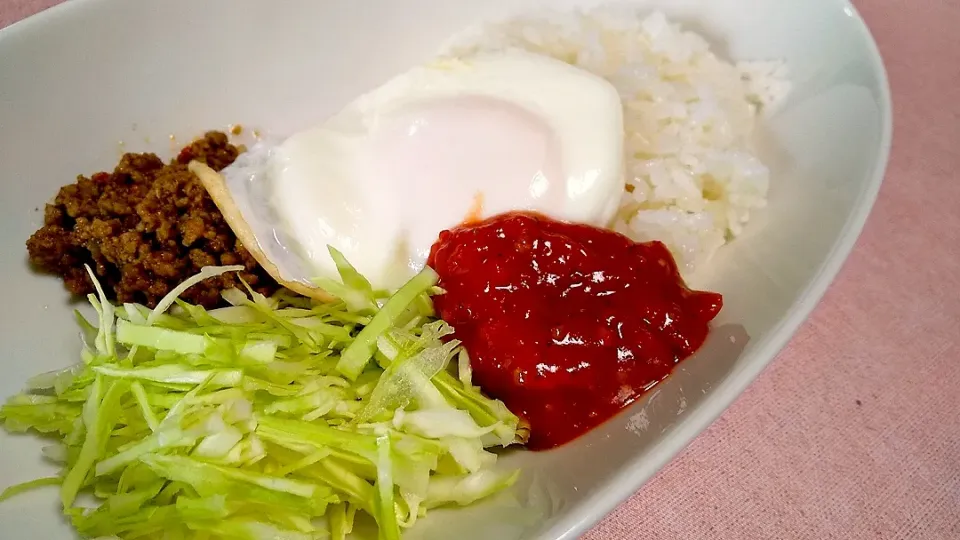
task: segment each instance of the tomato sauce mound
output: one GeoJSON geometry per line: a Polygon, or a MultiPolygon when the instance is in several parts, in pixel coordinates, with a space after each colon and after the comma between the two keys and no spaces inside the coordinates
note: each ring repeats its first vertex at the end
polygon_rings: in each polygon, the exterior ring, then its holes
{"type": "Polygon", "coordinates": [[[722,308],[721,295],[687,289],[667,248],[660,242],[637,243],[613,231],[557,221],[535,213],[520,212],[503,214],[440,233],[427,263],[437,271],[446,294],[433,297],[438,314],[455,328],[455,337],[462,341],[471,358],[475,383],[530,423],[530,449],[546,449],[566,443],[602,423],[668,376],[677,363],[699,349],[708,334],[710,322],[722,308]]]}

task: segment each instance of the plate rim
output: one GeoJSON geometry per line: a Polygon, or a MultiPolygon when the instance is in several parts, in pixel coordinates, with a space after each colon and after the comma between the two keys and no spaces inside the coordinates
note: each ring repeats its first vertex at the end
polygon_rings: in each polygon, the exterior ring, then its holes
{"type": "MultiPolygon", "coordinates": [[[[887,70],[875,38],[861,14],[851,0],[835,0],[837,9],[843,11],[867,48],[869,65],[878,79],[879,93],[876,97],[881,122],[877,156],[868,179],[853,205],[853,210],[814,277],[802,291],[785,316],[758,343],[752,355],[760,359],[731,374],[712,390],[687,418],[664,436],[643,456],[635,456],[624,463],[620,474],[607,483],[604,489],[582,501],[580,513],[564,515],[545,531],[544,538],[556,540],[575,540],[592,528],[638,491],[722,415],[778,356],[819,304],[852,253],[874,207],[888,169],[893,141],[893,115],[892,94],[887,70]]],[[[118,0],[66,0],[0,29],[0,53],[8,40],[24,36],[59,17],[66,17],[75,10],[87,9],[94,5],[118,0]]]]}
{"type": "Polygon", "coordinates": [[[686,420],[655,444],[642,459],[636,456],[623,465],[623,473],[608,484],[606,489],[584,500],[581,504],[586,510],[577,518],[560,519],[544,537],[556,540],[574,540],[595,526],[640,489],[721,416],[780,354],[819,304],[853,251],[876,202],[889,165],[893,138],[893,107],[888,73],[874,36],[860,13],[850,0],[838,0],[837,8],[843,10],[867,47],[871,66],[878,78],[880,93],[876,96],[881,122],[877,156],[870,175],[853,206],[853,210],[812,281],[803,289],[785,317],[759,342],[753,354],[762,360],[747,364],[742,370],[733,373],[712,390],[686,420]]]}

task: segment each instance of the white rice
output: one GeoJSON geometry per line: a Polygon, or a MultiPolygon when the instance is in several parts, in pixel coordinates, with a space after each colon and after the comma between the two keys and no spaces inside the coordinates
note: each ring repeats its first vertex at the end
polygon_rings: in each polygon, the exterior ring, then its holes
{"type": "Polygon", "coordinates": [[[618,89],[624,107],[626,186],[615,228],[639,241],[660,240],[669,247],[685,275],[689,275],[718,249],[741,232],[752,211],[766,205],[770,172],[753,151],[750,138],[758,115],[776,106],[790,90],[785,65],[778,61],[753,62],[734,65],[715,56],[704,38],[669,21],[661,12],[644,17],[632,11],[600,9],[585,12],[557,12],[517,18],[476,29],[453,40],[444,54],[464,57],[476,52],[519,48],[554,57],[604,77],[618,89]]]}

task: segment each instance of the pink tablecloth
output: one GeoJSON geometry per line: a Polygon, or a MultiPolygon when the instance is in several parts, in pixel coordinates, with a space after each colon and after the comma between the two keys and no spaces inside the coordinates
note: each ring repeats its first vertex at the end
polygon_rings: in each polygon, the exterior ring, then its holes
{"type": "MultiPolygon", "coordinates": [[[[960,173],[960,0],[861,0],[856,3],[876,37],[888,67],[894,94],[896,135],[888,175],[874,211],[854,253],[818,309],[776,361],[721,418],[655,478],[585,537],[591,540],[642,539],[960,539],[960,173]]],[[[59,0],[0,0],[0,27],[55,3],[59,0]]]]}

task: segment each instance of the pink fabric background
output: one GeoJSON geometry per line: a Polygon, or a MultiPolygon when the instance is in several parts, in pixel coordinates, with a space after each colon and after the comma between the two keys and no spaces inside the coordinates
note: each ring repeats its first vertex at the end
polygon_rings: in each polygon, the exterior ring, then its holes
{"type": "MultiPolygon", "coordinates": [[[[650,482],[584,538],[591,540],[648,539],[960,539],[960,210],[960,0],[860,0],[855,2],[879,43],[889,71],[895,102],[895,136],[892,159],[880,197],[854,253],[819,307],[782,354],[718,421],[650,482]]],[[[0,27],[59,2],[55,0],[0,0],[0,27]]]]}

